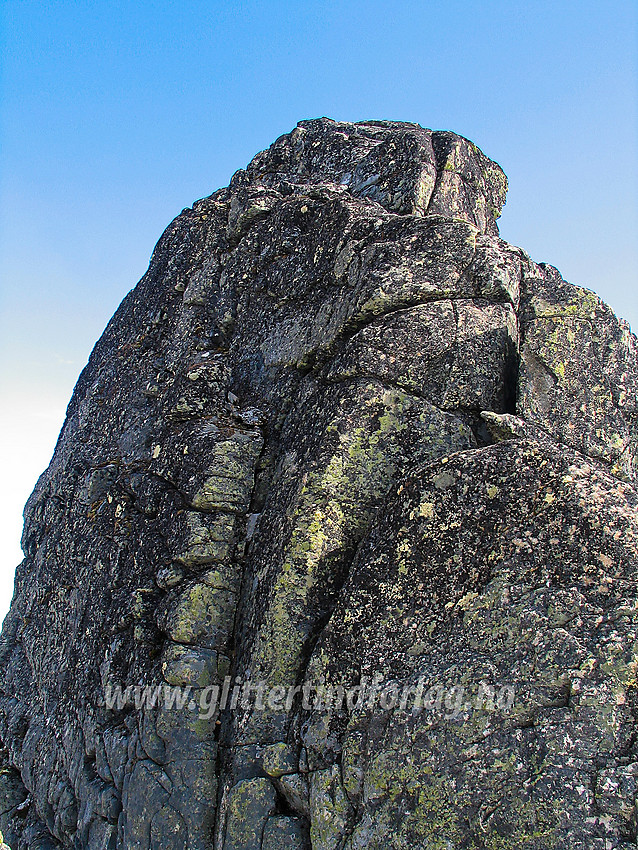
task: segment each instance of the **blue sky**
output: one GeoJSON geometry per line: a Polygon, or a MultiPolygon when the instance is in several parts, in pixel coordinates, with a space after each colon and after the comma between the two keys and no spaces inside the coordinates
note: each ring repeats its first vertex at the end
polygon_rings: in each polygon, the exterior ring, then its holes
{"type": "Polygon", "coordinates": [[[505,169],[511,185],[500,228],[503,238],[526,249],[535,260],[552,262],[570,281],[592,288],[638,329],[636,3],[632,2],[479,2],[374,2],[140,2],[7,2],[1,3],[3,60],[0,98],[0,135],[3,165],[0,180],[0,464],[4,472],[0,498],[0,616],[8,606],[13,570],[19,559],[20,508],[49,459],[73,385],[96,339],[124,295],[144,273],[152,248],[166,225],[184,206],[226,184],[234,171],[301,119],[324,115],[342,120],[384,118],[414,121],[435,129],[451,129],[473,140],[505,169]]]}

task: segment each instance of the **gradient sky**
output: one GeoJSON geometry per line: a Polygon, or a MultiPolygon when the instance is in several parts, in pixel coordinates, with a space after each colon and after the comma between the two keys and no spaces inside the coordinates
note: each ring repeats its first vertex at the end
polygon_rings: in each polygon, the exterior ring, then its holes
{"type": "Polygon", "coordinates": [[[539,2],[377,1],[307,2],[31,2],[1,2],[3,58],[0,121],[3,165],[0,186],[0,470],[0,617],[8,606],[19,547],[22,506],[51,455],[71,391],[93,345],[123,296],[145,272],[153,245],[179,210],[227,183],[233,172],[301,119],[322,116],[351,121],[379,118],[413,121],[434,129],[451,129],[470,138],[503,167],[511,185],[501,224],[502,237],[528,251],[535,260],[552,262],[571,281],[593,289],[638,328],[636,4],[632,2],[539,2]]]}

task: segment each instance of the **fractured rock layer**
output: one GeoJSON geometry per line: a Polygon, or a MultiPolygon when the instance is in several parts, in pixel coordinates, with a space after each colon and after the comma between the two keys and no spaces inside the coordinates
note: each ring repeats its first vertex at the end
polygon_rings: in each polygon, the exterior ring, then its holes
{"type": "Polygon", "coordinates": [[[78,381],[52,461],[28,502],[14,600],[2,632],[0,826],[12,848],[233,850],[446,847],[636,847],[636,776],[635,726],[637,382],[636,337],[598,298],[499,238],[496,222],[505,199],[506,179],[500,168],[463,137],[396,122],[344,124],[322,119],[303,122],[234,176],[230,185],[182,212],[159,240],[148,271],[111,320],[78,381]],[[418,710],[395,701],[313,710],[298,693],[305,682],[322,682],[332,693],[375,678],[411,695],[426,687],[431,699],[418,710]],[[298,688],[290,705],[243,703],[200,711],[214,686],[237,681],[298,688]],[[113,701],[107,697],[128,686],[190,688],[185,703],[113,701]]]}

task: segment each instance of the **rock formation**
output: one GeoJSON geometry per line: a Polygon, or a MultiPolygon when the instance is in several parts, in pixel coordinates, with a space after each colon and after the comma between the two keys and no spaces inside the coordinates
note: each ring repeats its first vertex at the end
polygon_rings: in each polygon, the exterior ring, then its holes
{"type": "Polygon", "coordinates": [[[456,135],[395,122],[338,123],[322,119],[303,122],[234,175],[230,185],[182,212],[161,236],[148,271],[111,320],[78,381],[51,464],[28,501],[13,603],[2,632],[0,696],[0,828],[12,849],[231,850],[402,848],[606,848],[637,847],[636,645],[638,378],[635,336],[598,298],[499,238],[496,222],[506,194],[506,176],[474,144],[456,135]]]}

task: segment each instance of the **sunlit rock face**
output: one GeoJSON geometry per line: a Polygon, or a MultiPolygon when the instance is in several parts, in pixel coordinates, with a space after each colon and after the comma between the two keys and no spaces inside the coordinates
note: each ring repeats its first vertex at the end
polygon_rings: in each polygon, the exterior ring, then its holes
{"type": "Polygon", "coordinates": [[[302,122],[234,176],[230,185],[179,214],[159,241],[148,271],[111,320],[78,381],[52,462],[28,502],[14,600],[2,632],[0,826],[11,848],[243,850],[393,848],[627,848],[636,845],[636,458],[637,375],[635,337],[598,298],[499,238],[496,222],[505,199],[506,179],[499,167],[463,137],[396,122],[339,123],[324,119],[302,122]]]}

